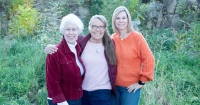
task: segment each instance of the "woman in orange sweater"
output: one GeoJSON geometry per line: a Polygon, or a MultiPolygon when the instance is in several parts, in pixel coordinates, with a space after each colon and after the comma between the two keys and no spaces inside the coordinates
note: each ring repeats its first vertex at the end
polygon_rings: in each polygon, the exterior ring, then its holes
{"type": "Polygon", "coordinates": [[[116,52],[118,64],[117,67],[116,84],[116,88],[117,100],[113,100],[111,101],[113,105],[138,105],[139,100],[140,96],[140,90],[144,85],[147,81],[152,81],[154,73],[154,57],[145,39],[142,34],[133,30],[133,27],[131,17],[129,12],[126,7],[122,6],[121,6],[117,8],[116,8],[113,14],[112,21],[112,27],[114,32],[115,33],[111,36],[114,41],[116,46],[116,52]]]}

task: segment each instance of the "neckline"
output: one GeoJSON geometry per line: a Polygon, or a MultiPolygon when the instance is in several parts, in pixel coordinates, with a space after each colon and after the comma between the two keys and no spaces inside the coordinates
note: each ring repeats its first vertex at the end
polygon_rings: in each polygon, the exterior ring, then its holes
{"type": "Polygon", "coordinates": [[[102,43],[95,43],[88,41],[88,43],[95,45],[102,45],[102,43]]]}
{"type": "Polygon", "coordinates": [[[132,31],[130,32],[129,32],[125,38],[121,38],[120,35],[121,34],[118,34],[119,38],[121,41],[125,40],[130,36],[132,31]]]}

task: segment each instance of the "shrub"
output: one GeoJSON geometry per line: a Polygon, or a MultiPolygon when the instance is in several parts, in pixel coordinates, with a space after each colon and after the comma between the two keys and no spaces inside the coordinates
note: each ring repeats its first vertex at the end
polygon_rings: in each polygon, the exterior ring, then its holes
{"type": "Polygon", "coordinates": [[[9,31],[12,35],[16,35],[22,38],[27,37],[29,35],[34,35],[34,32],[36,32],[39,22],[39,12],[35,9],[28,6],[21,6],[19,5],[17,9],[18,12],[17,13],[12,19],[10,23],[9,24],[9,31]]]}
{"type": "Polygon", "coordinates": [[[11,5],[9,12],[11,16],[14,16],[18,10],[18,7],[23,5],[26,4],[26,6],[31,7],[32,9],[34,0],[10,0],[10,7],[11,5]]]}

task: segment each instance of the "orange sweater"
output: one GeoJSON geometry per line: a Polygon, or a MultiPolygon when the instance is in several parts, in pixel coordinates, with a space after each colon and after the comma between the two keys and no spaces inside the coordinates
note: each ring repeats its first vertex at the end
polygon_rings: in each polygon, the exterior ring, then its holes
{"type": "Polygon", "coordinates": [[[127,87],[134,83],[136,83],[140,80],[143,82],[149,81],[153,80],[154,72],[154,57],[146,41],[142,35],[142,34],[139,33],[135,31],[132,31],[126,39],[121,40],[119,34],[114,33],[111,37],[115,42],[116,47],[116,51],[118,63],[117,67],[116,84],[116,85],[121,86],[127,87]]]}

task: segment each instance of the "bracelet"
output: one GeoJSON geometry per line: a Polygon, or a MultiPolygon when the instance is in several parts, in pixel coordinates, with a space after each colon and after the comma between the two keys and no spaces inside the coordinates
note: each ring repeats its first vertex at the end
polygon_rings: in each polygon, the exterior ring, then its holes
{"type": "Polygon", "coordinates": [[[140,79],[138,83],[140,85],[145,85],[145,83],[143,83],[140,79]]]}

